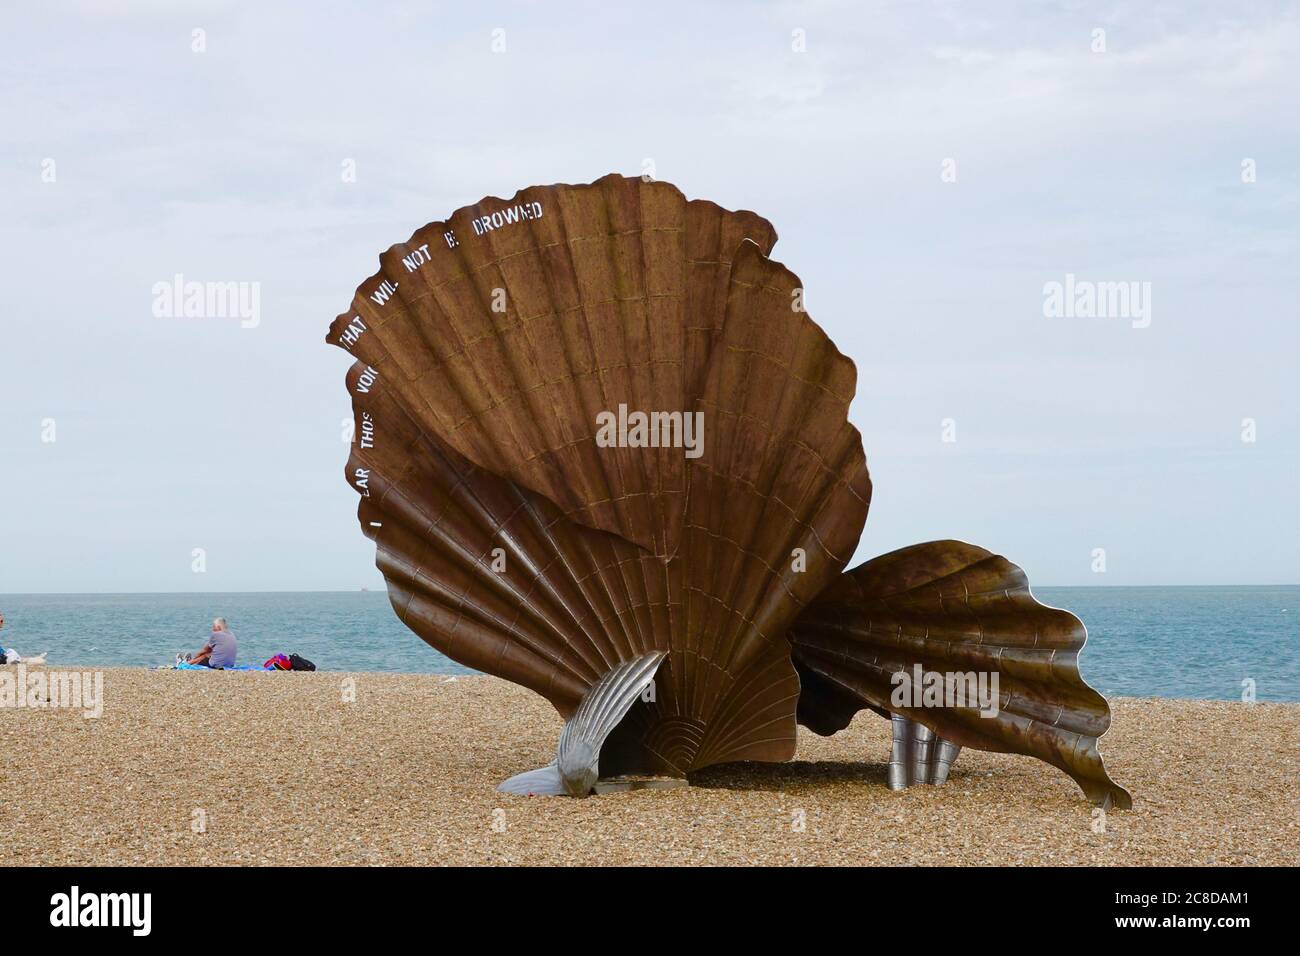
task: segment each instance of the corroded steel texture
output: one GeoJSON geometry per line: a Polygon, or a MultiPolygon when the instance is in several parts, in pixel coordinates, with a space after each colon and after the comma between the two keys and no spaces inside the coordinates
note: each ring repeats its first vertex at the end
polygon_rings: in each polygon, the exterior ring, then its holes
{"type": "MultiPolygon", "coordinates": [[[[399,617],[422,639],[457,661],[536,690],[569,719],[620,664],[662,654],[652,687],[601,740],[600,773],[684,773],[719,761],[788,759],[795,752],[796,718],[822,734],[842,728],[862,707],[909,717],[938,735],[918,770],[915,738],[906,779],[941,776],[959,745],[1030,753],[1068,770],[1093,795],[1109,786],[1094,745],[1108,718],[1104,702],[1077,679],[1075,619],[1016,594],[1018,568],[967,562],[954,543],[918,546],[905,561],[892,554],[843,575],[866,519],[872,489],[859,435],[848,420],[856,369],[802,309],[803,284],[769,256],[776,232],[762,217],[686,198],[669,184],[609,175],[590,185],[529,187],[508,200],[489,198],[426,226],[380,256],[380,271],[363,283],[326,338],[357,359],[347,376],[356,426],[347,478],[361,496],[358,514],[399,617]],[[1010,691],[1002,723],[974,724],[960,707],[929,715],[891,706],[888,669],[873,663],[885,648],[892,668],[960,662],[996,669],[1010,691]],[[952,580],[991,588],[1001,573],[1004,598],[955,599],[952,580]],[[878,623],[897,615],[894,645],[878,623]],[[990,630],[977,641],[963,628],[973,621],[990,630]]],[[[538,786],[561,786],[559,772],[539,771],[538,786]]]]}
{"type": "Polygon", "coordinates": [[[686,498],[686,463],[680,447],[597,447],[594,422],[598,413],[620,409],[684,412],[693,408],[726,312],[731,258],[746,237],[767,253],[776,239],[771,225],[753,213],[726,211],[707,201],[689,201],[670,184],[611,175],[589,185],[530,186],[508,200],[489,198],[427,225],[380,256],[380,271],[359,286],[350,309],[336,320],[330,336],[372,366],[372,346],[382,341],[389,361],[382,370],[396,396],[425,430],[437,433],[451,448],[488,470],[544,494],[580,523],[618,534],[664,558],[677,550],[686,498]],[[357,318],[368,330],[349,343],[342,337],[357,318]]]}
{"type": "Polygon", "coordinates": [[[1071,776],[1094,802],[1131,806],[1129,793],[1109,779],[1097,743],[1110,724],[1107,702],[1080,678],[1077,659],[1087,633],[1074,614],[1036,602],[1023,571],[1005,558],[957,540],[919,544],[873,559],[846,573],[805,609],[789,633],[799,668],[820,678],[805,688],[806,725],[823,734],[846,726],[856,711],[865,707],[910,719],[958,746],[1031,755],[1057,766],[1071,776]],[[991,708],[968,693],[957,703],[924,699],[925,685],[938,692],[941,678],[956,689],[971,686],[965,675],[998,679],[991,708]],[[909,687],[922,691],[921,699],[902,692],[909,687]],[[918,665],[926,680],[915,681],[918,665]]]}
{"type": "Polygon", "coordinates": [[[568,717],[604,672],[630,657],[666,650],[653,701],[637,703],[606,744],[601,770],[680,773],[729,759],[785,760],[794,753],[799,686],[785,633],[798,611],[845,567],[865,521],[870,488],[859,435],[846,418],[856,383],[853,366],[806,314],[797,310],[799,279],[764,254],[774,235],[761,219],[684,201],[672,187],[612,177],[592,186],[525,190],[504,206],[541,202],[544,214],[477,235],[474,227],[496,200],[463,210],[382,258],[387,271],[361,285],[352,311],[337,318],[328,337],[360,359],[348,375],[357,432],[347,476],[362,496],[359,520],[372,538],[398,614],[417,634],[455,660],[536,689],[568,717]],[[698,450],[596,446],[597,416],[620,407],[701,415],[705,424],[698,450]],[[492,313],[490,287],[506,282],[505,313],[492,313]],[[433,277],[402,279],[403,258],[433,277]],[[672,389],[658,390],[658,370],[678,376],[672,389]],[[379,306],[373,294],[386,280],[391,290],[379,306]],[[652,315],[653,334],[631,334],[652,315]],[[561,289],[544,303],[532,289],[561,289]],[[439,237],[452,227],[456,245],[439,237]]]}

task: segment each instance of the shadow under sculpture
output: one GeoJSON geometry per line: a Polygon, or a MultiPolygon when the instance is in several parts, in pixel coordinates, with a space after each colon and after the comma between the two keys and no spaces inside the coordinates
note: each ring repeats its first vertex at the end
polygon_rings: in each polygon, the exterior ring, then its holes
{"type": "Polygon", "coordinates": [[[803,310],[800,279],[768,256],[777,236],[765,219],[685,197],[669,184],[611,175],[589,185],[529,187],[508,200],[490,198],[428,225],[386,252],[326,337],[356,358],[347,376],[356,432],[346,470],[397,614],[421,638],[454,660],[542,693],[566,720],[555,763],[505,782],[510,792],[588,794],[599,776],[633,773],[681,776],[707,765],[741,760],[784,761],[794,755],[797,721],[823,735],[842,729],[862,708],[896,719],[890,786],[943,782],[960,747],[1028,753],[1063,769],[1097,802],[1128,806],[1129,796],[1106,776],[1096,744],[1110,720],[1106,702],[1080,680],[1076,663],[1085,630],[1073,615],[1036,603],[1019,568],[979,548],[953,541],[916,545],[843,572],[865,524],[872,489],[859,434],[846,417],[856,386],[856,369],[803,310]],[[983,675],[998,698],[898,701],[895,692],[918,674],[983,675]]]}

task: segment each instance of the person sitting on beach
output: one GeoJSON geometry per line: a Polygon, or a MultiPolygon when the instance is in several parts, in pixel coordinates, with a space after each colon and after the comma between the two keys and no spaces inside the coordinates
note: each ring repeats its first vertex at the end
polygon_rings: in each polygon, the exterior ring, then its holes
{"type": "Polygon", "coordinates": [[[201,651],[190,659],[190,663],[219,669],[231,667],[235,664],[237,652],[237,640],[228,627],[225,618],[219,617],[213,620],[212,630],[207,642],[201,651]]]}
{"type": "MultiPolygon", "coordinates": [[[[46,659],[46,653],[31,658],[23,659],[14,648],[6,648],[0,645],[0,665],[9,664],[16,664],[24,661],[29,664],[44,664],[46,659]]],[[[3,629],[5,622],[4,614],[0,611],[0,629],[3,629]]]]}

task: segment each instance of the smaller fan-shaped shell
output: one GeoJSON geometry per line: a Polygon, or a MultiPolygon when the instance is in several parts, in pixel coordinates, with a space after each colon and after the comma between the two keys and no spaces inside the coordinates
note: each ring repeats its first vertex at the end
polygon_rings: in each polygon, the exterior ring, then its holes
{"type": "Polygon", "coordinates": [[[795,659],[804,681],[799,720],[820,734],[830,734],[848,725],[854,713],[863,708],[910,717],[955,744],[982,750],[1021,753],[1040,758],[1068,773],[1094,802],[1131,807],[1130,794],[1111,780],[1103,765],[1097,742],[1111,722],[1106,700],[1081,680],[1077,657],[1087,638],[1083,624],[1071,613],[1036,602],[1023,570],[1002,557],[958,541],[940,541],[917,545],[873,559],[844,574],[808,607],[789,630],[795,659]],[[899,674],[912,677],[918,664],[925,675],[997,675],[999,697],[994,715],[985,715],[969,697],[961,706],[900,706],[894,699],[899,674]]]}

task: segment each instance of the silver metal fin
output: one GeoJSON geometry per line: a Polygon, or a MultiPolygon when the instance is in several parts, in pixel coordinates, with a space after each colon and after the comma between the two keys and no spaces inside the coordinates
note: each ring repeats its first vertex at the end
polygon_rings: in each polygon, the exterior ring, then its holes
{"type": "Polygon", "coordinates": [[[655,651],[618,664],[592,686],[573,715],[566,723],[560,735],[557,751],[558,774],[567,793],[576,796],[588,796],[599,776],[598,757],[605,740],[632,707],[636,700],[652,682],[658,667],[666,655],[667,651],[655,651]]]}
{"type": "Polygon", "coordinates": [[[528,771],[512,776],[497,787],[497,791],[524,796],[543,795],[564,795],[566,791],[557,766],[553,763],[544,767],[528,771]]]}

